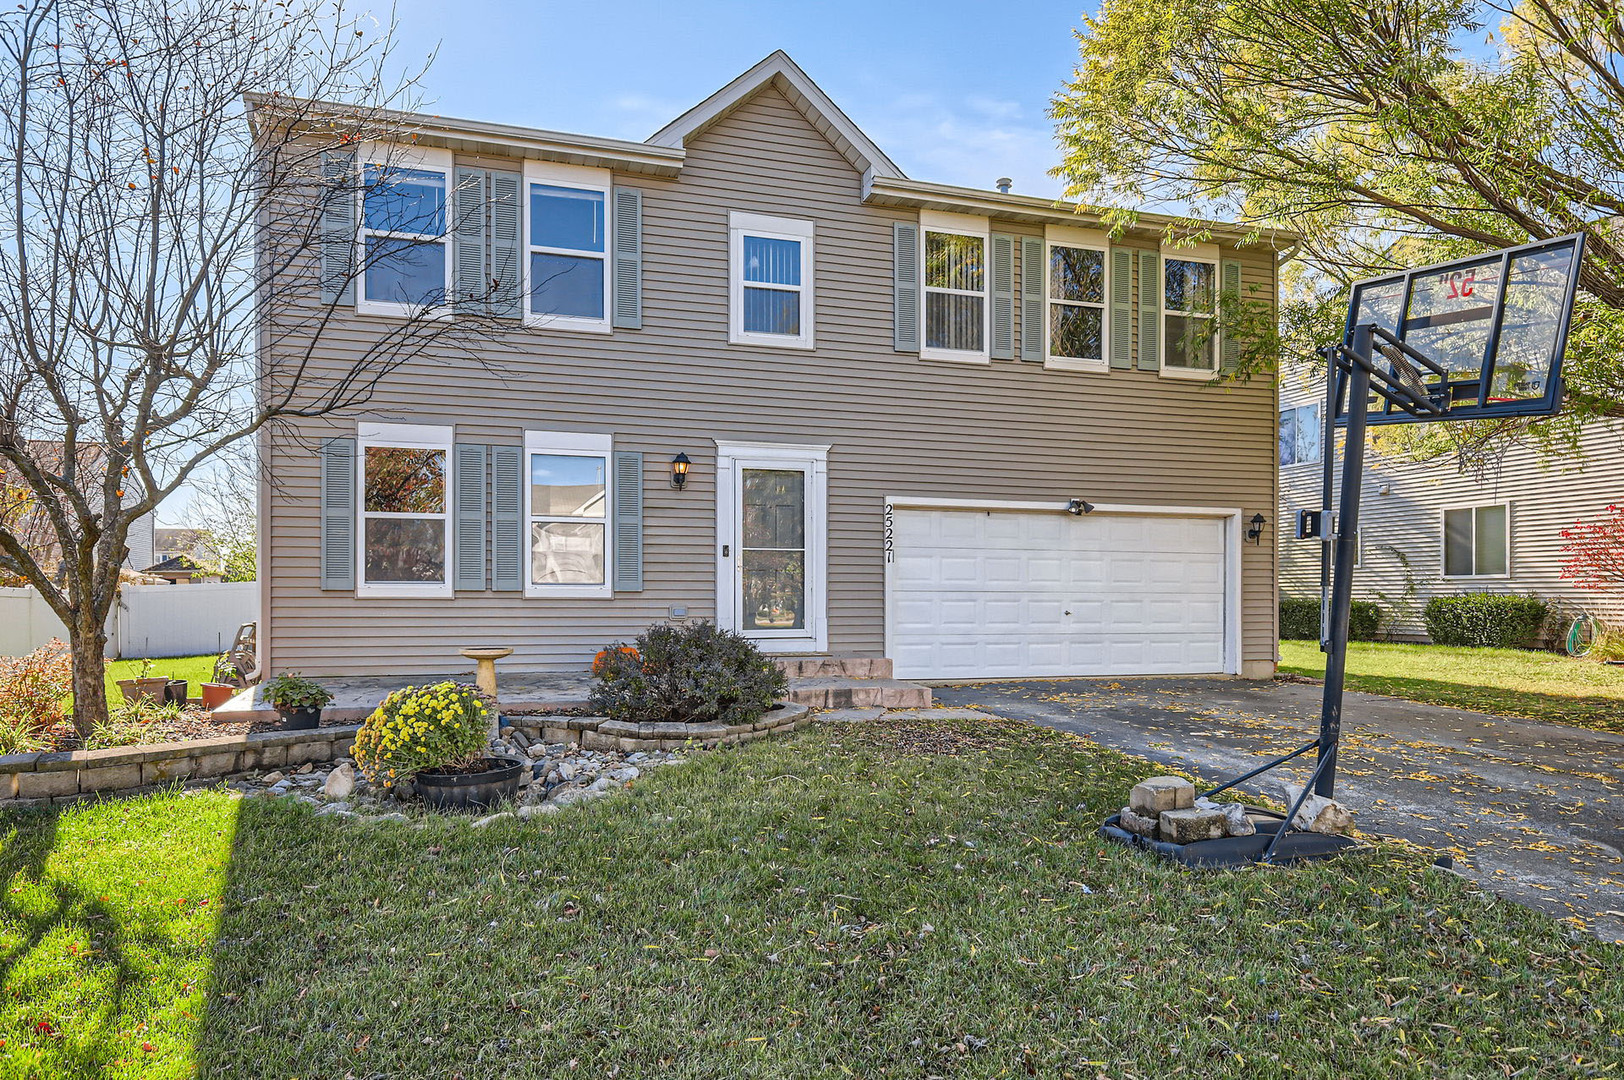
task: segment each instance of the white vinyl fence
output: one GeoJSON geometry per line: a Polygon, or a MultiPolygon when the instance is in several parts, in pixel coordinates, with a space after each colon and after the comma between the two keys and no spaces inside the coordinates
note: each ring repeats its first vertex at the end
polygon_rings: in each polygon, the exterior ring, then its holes
{"type": "MultiPolygon", "coordinates": [[[[259,585],[255,582],[124,586],[109,624],[108,655],[129,658],[160,658],[224,652],[230,646],[240,624],[259,620],[259,585]]],[[[67,639],[66,629],[32,588],[0,588],[0,656],[20,656],[55,638],[67,639]]]]}

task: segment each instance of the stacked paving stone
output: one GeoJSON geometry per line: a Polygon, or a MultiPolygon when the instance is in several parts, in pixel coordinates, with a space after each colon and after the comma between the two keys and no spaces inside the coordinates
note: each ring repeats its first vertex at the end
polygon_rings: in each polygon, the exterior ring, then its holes
{"type": "Polygon", "coordinates": [[[1193,784],[1177,776],[1159,776],[1146,779],[1132,788],[1128,805],[1122,808],[1119,820],[1125,830],[1147,839],[1179,844],[1253,834],[1256,830],[1239,804],[1217,804],[1205,799],[1197,800],[1193,784]]]}

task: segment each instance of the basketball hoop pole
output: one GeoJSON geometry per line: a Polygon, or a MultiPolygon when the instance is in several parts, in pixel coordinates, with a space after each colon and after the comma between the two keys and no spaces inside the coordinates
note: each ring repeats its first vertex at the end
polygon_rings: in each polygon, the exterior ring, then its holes
{"type": "MultiPolygon", "coordinates": [[[[1339,741],[1366,436],[1367,401],[1370,395],[1373,340],[1371,325],[1355,325],[1352,330],[1347,378],[1348,410],[1336,533],[1330,567],[1329,600],[1325,638],[1327,655],[1314,792],[1329,799],[1334,795],[1337,750],[1339,741]]],[[[1335,413],[1336,379],[1333,363],[1328,373],[1329,411],[1335,413]]],[[[1334,441],[1326,450],[1327,455],[1334,453],[1334,441]]]]}

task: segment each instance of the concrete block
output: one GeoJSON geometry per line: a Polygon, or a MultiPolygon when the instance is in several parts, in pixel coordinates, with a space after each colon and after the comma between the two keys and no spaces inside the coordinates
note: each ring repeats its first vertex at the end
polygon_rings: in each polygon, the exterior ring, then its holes
{"type": "Polygon", "coordinates": [[[1167,811],[1190,808],[1194,805],[1195,792],[1192,782],[1173,776],[1155,776],[1147,779],[1135,785],[1130,792],[1129,805],[1138,813],[1145,816],[1155,816],[1167,811]]]}
{"type": "Polygon", "coordinates": [[[17,797],[17,773],[0,773],[0,800],[8,800],[17,797]]]}
{"type": "Polygon", "coordinates": [[[1159,830],[1162,839],[1175,844],[1183,844],[1212,839],[1221,839],[1225,834],[1226,819],[1222,811],[1191,808],[1163,811],[1159,817],[1159,830]]]}
{"type": "Polygon", "coordinates": [[[240,764],[243,771],[279,769],[287,764],[287,746],[267,746],[259,747],[251,746],[241,752],[240,764]]]}
{"type": "Polygon", "coordinates": [[[542,741],[551,744],[574,743],[578,742],[578,733],[566,727],[559,727],[549,726],[542,729],[542,741]]]}
{"type": "Polygon", "coordinates": [[[142,781],[142,766],[139,762],[126,764],[108,765],[82,770],[79,775],[79,785],[82,792],[89,792],[119,790],[138,786],[142,781]]]}
{"type": "Polygon", "coordinates": [[[39,755],[38,751],[14,754],[0,755],[0,773],[10,773],[26,770],[31,770],[39,755]]]}
{"type": "Polygon", "coordinates": [[[296,766],[308,763],[322,763],[330,760],[332,753],[332,745],[329,741],[296,743],[287,747],[287,755],[286,766],[296,766]]]}
{"type": "Polygon", "coordinates": [[[190,756],[165,760],[144,762],[141,768],[142,784],[160,784],[186,780],[193,775],[194,761],[190,756]]]}
{"type": "Polygon", "coordinates": [[[221,776],[238,771],[239,756],[237,751],[224,751],[197,755],[192,758],[193,766],[191,775],[195,778],[201,778],[221,776]]]}
{"type": "Polygon", "coordinates": [[[1119,820],[1122,827],[1129,832],[1147,839],[1156,839],[1159,825],[1159,816],[1144,816],[1134,812],[1131,806],[1124,806],[1121,811],[1119,820]]]}
{"type": "Polygon", "coordinates": [[[77,771],[55,771],[21,773],[17,774],[17,797],[25,799],[46,799],[75,794],[79,791],[77,771]]]}
{"type": "Polygon", "coordinates": [[[37,755],[32,767],[34,772],[58,772],[63,771],[76,772],[79,766],[77,756],[71,752],[42,752],[37,755]]]}
{"type": "Polygon", "coordinates": [[[580,745],[586,749],[593,750],[618,750],[618,738],[595,730],[582,730],[580,734],[580,745]]]}

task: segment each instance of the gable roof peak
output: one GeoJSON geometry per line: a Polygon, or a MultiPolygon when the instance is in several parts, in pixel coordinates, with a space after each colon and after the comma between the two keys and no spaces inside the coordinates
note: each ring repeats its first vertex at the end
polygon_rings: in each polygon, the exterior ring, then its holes
{"type": "Polygon", "coordinates": [[[778,49],[645,140],[650,144],[678,148],[722,119],[767,84],[775,85],[859,172],[893,178],[906,178],[893,161],[865,134],[782,49],[778,49]]]}

